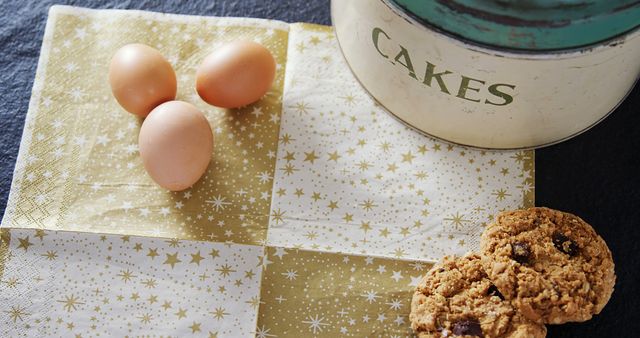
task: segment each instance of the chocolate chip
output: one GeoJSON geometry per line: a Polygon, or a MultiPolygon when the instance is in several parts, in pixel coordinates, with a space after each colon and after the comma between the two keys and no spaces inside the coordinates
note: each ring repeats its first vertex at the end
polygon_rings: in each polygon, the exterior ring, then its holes
{"type": "Polygon", "coordinates": [[[570,256],[574,256],[577,254],[579,247],[573,241],[563,234],[559,233],[560,232],[555,232],[552,237],[553,242],[555,247],[562,252],[570,256]]]}
{"type": "Polygon", "coordinates": [[[479,323],[475,320],[463,320],[458,322],[453,323],[452,331],[454,335],[462,336],[467,335],[472,336],[483,337],[482,329],[479,323]]]}
{"type": "Polygon", "coordinates": [[[504,296],[503,296],[495,285],[491,284],[488,289],[486,293],[490,296],[498,296],[501,300],[505,300],[504,296]]]}
{"type": "Polygon", "coordinates": [[[512,244],[512,259],[522,264],[525,264],[529,262],[531,253],[530,248],[528,244],[523,242],[516,242],[512,244]]]}

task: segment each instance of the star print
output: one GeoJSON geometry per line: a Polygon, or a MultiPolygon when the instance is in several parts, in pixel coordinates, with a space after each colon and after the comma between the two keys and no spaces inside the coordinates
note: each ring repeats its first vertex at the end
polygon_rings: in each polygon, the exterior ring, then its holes
{"type": "Polygon", "coordinates": [[[219,250],[214,249],[213,248],[209,254],[213,258],[219,257],[220,256],[219,254],[219,250]]]}
{"type": "Polygon", "coordinates": [[[415,159],[415,157],[410,151],[405,154],[402,154],[403,159],[402,162],[407,162],[411,164],[413,159],[415,159]]]}
{"type": "Polygon", "coordinates": [[[175,313],[175,315],[179,318],[177,319],[186,318],[186,315],[187,311],[181,308],[179,308],[178,312],[175,313]]]}
{"type": "Polygon", "coordinates": [[[230,265],[225,264],[215,270],[219,272],[220,272],[221,276],[226,277],[227,277],[232,273],[237,271],[233,269],[232,269],[230,265]]]}
{"type": "Polygon", "coordinates": [[[366,200],[360,204],[363,210],[369,211],[378,206],[372,201],[373,200],[368,199],[366,200]]]}
{"type": "Polygon", "coordinates": [[[19,306],[15,306],[11,305],[11,310],[5,311],[3,312],[7,313],[13,322],[15,324],[17,320],[24,321],[24,317],[28,316],[29,314],[24,310],[26,309],[22,308],[18,305],[19,306]]]}
{"type": "Polygon", "coordinates": [[[2,281],[3,284],[4,282],[7,286],[7,288],[14,288],[19,284],[21,284],[18,280],[17,278],[11,278],[5,281],[2,281]]]}
{"type": "Polygon", "coordinates": [[[261,107],[254,107],[250,114],[256,116],[254,117],[258,117],[262,115],[263,114],[262,109],[261,107]]]}
{"type": "Polygon", "coordinates": [[[442,219],[445,221],[447,221],[454,225],[455,228],[457,229],[462,226],[466,223],[470,222],[470,220],[464,219],[464,215],[461,215],[457,212],[449,217],[446,217],[442,219]]]}
{"type": "Polygon", "coordinates": [[[25,252],[27,251],[29,247],[33,245],[33,243],[29,242],[29,236],[24,237],[26,238],[18,238],[19,243],[18,248],[18,249],[22,248],[25,252]]]}
{"type": "Polygon", "coordinates": [[[214,199],[205,201],[205,203],[212,204],[216,211],[223,210],[224,210],[226,206],[231,205],[231,202],[227,202],[225,197],[223,197],[220,195],[216,196],[218,197],[214,197],[214,199]]]}
{"type": "Polygon", "coordinates": [[[328,208],[332,209],[330,210],[333,211],[333,210],[338,208],[338,204],[337,201],[330,201],[329,205],[328,204],[328,208]]]}
{"type": "Polygon", "coordinates": [[[378,232],[380,232],[380,236],[384,237],[386,238],[390,233],[388,229],[386,228],[383,229],[378,232]]]}
{"type": "Polygon", "coordinates": [[[285,249],[281,247],[276,247],[275,250],[274,256],[278,257],[278,258],[282,259],[282,257],[286,254],[286,250],[285,249]]]}
{"type": "Polygon", "coordinates": [[[121,270],[119,274],[116,275],[119,277],[121,277],[122,281],[126,283],[127,282],[136,277],[129,269],[125,269],[127,270],[121,270]]]}
{"type": "Polygon", "coordinates": [[[142,284],[149,288],[155,288],[156,284],[156,281],[154,279],[150,278],[142,282],[142,284]]]}
{"type": "Polygon", "coordinates": [[[405,256],[406,254],[406,253],[403,249],[399,248],[393,251],[393,256],[397,258],[401,258],[405,256]]]}
{"type": "Polygon", "coordinates": [[[400,316],[397,316],[395,320],[393,321],[398,325],[400,325],[404,323],[404,318],[400,316]]]}
{"type": "Polygon", "coordinates": [[[292,175],[294,172],[299,171],[293,164],[289,163],[287,163],[284,167],[280,168],[279,169],[283,171],[288,175],[292,175]]]}
{"type": "Polygon", "coordinates": [[[320,38],[316,36],[312,36],[310,40],[310,43],[314,45],[316,45],[320,43],[320,38]]]}
{"type": "Polygon", "coordinates": [[[314,164],[315,160],[319,159],[319,158],[315,153],[315,151],[310,151],[312,152],[305,152],[305,157],[304,161],[306,162],[307,161],[311,163],[312,164],[314,164]]]}
{"type": "Polygon", "coordinates": [[[324,317],[320,317],[317,315],[313,317],[309,316],[306,321],[302,321],[302,323],[307,324],[309,324],[309,329],[313,332],[314,336],[317,333],[322,332],[324,326],[328,326],[329,324],[322,322],[326,319],[324,317]]]}
{"type": "Polygon", "coordinates": [[[42,241],[47,234],[43,229],[35,229],[36,233],[34,237],[36,237],[38,238],[42,241]]]}
{"type": "Polygon", "coordinates": [[[165,262],[162,264],[167,264],[171,265],[172,270],[176,264],[181,262],[182,261],[178,259],[178,254],[177,252],[173,254],[166,254],[166,257],[167,255],[165,262]]]}
{"type": "Polygon", "coordinates": [[[284,133],[280,139],[281,142],[285,145],[289,144],[291,142],[296,140],[292,138],[290,134],[284,133]]]}
{"type": "Polygon", "coordinates": [[[295,160],[295,153],[293,152],[288,152],[287,150],[286,156],[285,154],[284,159],[288,162],[295,160]]]}
{"type": "Polygon", "coordinates": [[[279,210],[274,210],[271,215],[271,217],[274,221],[276,225],[280,225],[279,224],[284,222],[284,218],[285,212],[278,209],[279,210]]]}
{"type": "Polygon", "coordinates": [[[198,253],[192,254],[191,253],[191,258],[192,256],[190,263],[194,263],[198,265],[200,265],[200,261],[204,259],[205,258],[200,255],[200,251],[196,252],[198,253]]]}
{"type": "Polygon", "coordinates": [[[226,313],[224,308],[223,307],[219,307],[210,312],[213,316],[215,319],[219,320],[225,318],[223,317],[230,314],[228,313],[226,313]]]}
{"type": "Polygon", "coordinates": [[[269,173],[265,171],[266,172],[262,172],[256,176],[258,177],[260,182],[263,183],[269,182],[272,178],[269,173]]]}
{"type": "Polygon", "coordinates": [[[338,161],[341,157],[336,150],[332,153],[328,153],[330,162],[331,161],[338,162],[338,161]]]}
{"type": "Polygon", "coordinates": [[[492,195],[496,196],[496,198],[499,202],[500,201],[504,200],[507,196],[511,196],[511,194],[507,193],[508,192],[504,189],[498,189],[493,192],[492,191],[492,195]]]}
{"type": "Polygon", "coordinates": [[[150,304],[152,304],[158,301],[158,296],[151,295],[147,300],[149,303],[150,304]]]}
{"type": "Polygon", "coordinates": [[[57,300],[57,302],[62,303],[64,304],[63,308],[68,312],[73,312],[71,311],[77,310],[77,305],[83,305],[84,303],[85,302],[80,302],[78,297],[77,299],[72,293],[70,296],[64,296],[66,297],[62,300],[57,300]]]}
{"type": "Polygon", "coordinates": [[[289,270],[284,273],[281,274],[286,277],[289,280],[295,280],[297,276],[297,272],[292,270],[289,270]]]}
{"type": "Polygon", "coordinates": [[[138,317],[139,320],[140,318],[140,322],[144,324],[148,324],[150,323],[152,319],[152,315],[148,314],[144,314],[144,315],[138,317]]]}
{"type": "Polygon", "coordinates": [[[146,256],[148,256],[152,258],[153,260],[157,255],[158,257],[157,249],[153,249],[149,248],[149,251],[146,256]]]}
{"type": "Polygon", "coordinates": [[[194,323],[190,326],[189,327],[192,331],[192,333],[200,332],[201,330],[200,328],[201,324],[196,322],[192,322],[194,323]]]}

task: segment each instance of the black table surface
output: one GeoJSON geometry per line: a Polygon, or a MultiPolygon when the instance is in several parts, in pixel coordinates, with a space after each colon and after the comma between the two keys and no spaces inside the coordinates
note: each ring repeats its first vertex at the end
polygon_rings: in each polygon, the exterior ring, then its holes
{"type": "MultiPolygon", "coordinates": [[[[614,256],[617,278],[616,289],[611,300],[602,313],[587,322],[548,327],[548,337],[640,337],[640,222],[640,85],[629,96],[610,117],[587,132],[569,141],[536,151],[536,204],[575,213],[591,223],[607,242],[614,256]]],[[[36,68],[49,6],[53,4],[64,4],[95,8],[139,9],[162,12],[214,16],[234,16],[276,19],[291,22],[311,22],[330,25],[330,1],[269,0],[223,1],[208,0],[140,1],[79,0],[75,1],[22,1],[8,0],[0,2],[0,110],[0,211],[5,209],[36,68]]]]}

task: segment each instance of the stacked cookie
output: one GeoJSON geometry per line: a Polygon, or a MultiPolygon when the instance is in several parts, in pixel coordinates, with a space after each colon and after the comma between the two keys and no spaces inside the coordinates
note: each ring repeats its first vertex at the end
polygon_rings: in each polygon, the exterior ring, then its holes
{"type": "Polygon", "coordinates": [[[615,282],[614,265],[611,253],[603,239],[596,233],[592,227],[577,216],[546,208],[533,208],[501,213],[492,224],[488,225],[481,237],[481,254],[470,253],[462,257],[445,257],[430,270],[415,291],[412,302],[410,320],[419,337],[543,337],[547,334],[545,324],[586,321],[601,311],[611,297],[615,282]]]}

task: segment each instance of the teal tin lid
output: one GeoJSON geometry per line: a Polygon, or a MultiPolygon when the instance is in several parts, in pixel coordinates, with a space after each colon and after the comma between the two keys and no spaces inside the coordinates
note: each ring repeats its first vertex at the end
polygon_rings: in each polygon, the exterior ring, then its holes
{"type": "Polygon", "coordinates": [[[571,49],[590,45],[609,40],[640,27],[640,0],[391,0],[411,16],[428,25],[434,26],[443,31],[473,42],[510,49],[536,51],[571,49]]]}

